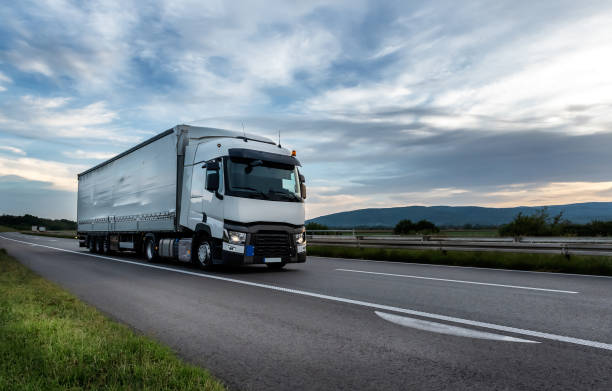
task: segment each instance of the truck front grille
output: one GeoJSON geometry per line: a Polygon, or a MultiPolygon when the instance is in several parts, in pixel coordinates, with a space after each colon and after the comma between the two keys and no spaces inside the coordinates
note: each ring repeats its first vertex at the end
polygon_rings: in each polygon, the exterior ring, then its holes
{"type": "Polygon", "coordinates": [[[286,257],[291,255],[291,244],[290,237],[287,233],[267,232],[261,232],[253,235],[251,242],[254,247],[254,253],[256,256],[279,257],[286,257]]]}

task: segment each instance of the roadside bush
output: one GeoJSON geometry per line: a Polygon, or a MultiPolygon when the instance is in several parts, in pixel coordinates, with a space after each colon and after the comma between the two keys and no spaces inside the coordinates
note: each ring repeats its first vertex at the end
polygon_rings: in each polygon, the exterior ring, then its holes
{"type": "Polygon", "coordinates": [[[394,234],[402,235],[419,233],[422,234],[428,234],[435,233],[439,232],[439,228],[433,223],[427,220],[420,220],[419,222],[415,223],[408,219],[403,220],[399,221],[393,230],[394,234]]]}
{"type": "Polygon", "coordinates": [[[499,232],[500,236],[561,236],[563,229],[563,225],[568,224],[568,221],[562,221],[562,213],[561,213],[551,219],[546,207],[538,210],[533,215],[526,215],[520,212],[509,224],[503,225],[499,228],[499,232]]]}
{"type": "Polygon", "coordinates": [[[4,215],[0,215],[0,225],[22,230],[30,230],[32,226],[45,226],[47,230],[76,230],[77,226],[76,222],[65,219],[53,220],[52,219],[40,218],[36,216],[26,214],[22,216],[4,215]]]}
{"type": "Polygon", "coordinates": [[[605,222],[595,220],[586,224],[575,224],[563,219],[561,213],[551,218],[546,208],[542,208],[531,215],[518,214],[513,221],[499,228],[499,235],[502,236],[612,236],[612,221],[605,222]]]}
{"type": "Polygon", "coordinates": [[[595,220],[591,222],[586,224],[573,224],[569,223],[564,225],[562,228],[562,234],[568,236],[612,236],[612,221],[607,221],[607,222],[595,220]]]}

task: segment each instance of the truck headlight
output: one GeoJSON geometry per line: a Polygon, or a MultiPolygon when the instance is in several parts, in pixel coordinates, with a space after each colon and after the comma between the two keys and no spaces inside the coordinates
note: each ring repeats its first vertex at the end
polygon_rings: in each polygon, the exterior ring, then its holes
{"type": "Polygon", "coordinates": [[[242,245],[245,243],[246,239],[246,233],[242,232],[232,231],[227,231],[228,233],[227,237],[227,241],[232,244],[235,244],[242,245]]]}
{"type": "Polygon", "coordinates": [[[306,241],[306,236],[305,232],[300,233],[296,234],[295,235],[295,240],[297,244],[304,244],[306,241]]]}

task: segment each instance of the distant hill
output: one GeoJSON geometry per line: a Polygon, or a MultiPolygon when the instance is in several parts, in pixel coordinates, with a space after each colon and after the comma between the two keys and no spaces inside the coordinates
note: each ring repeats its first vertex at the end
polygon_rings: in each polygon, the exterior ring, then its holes
{"type": "Polygon", "coordinates": [[[76,222],[65,219],[56,220],[44,218],[40,218],[32,215],[27,214],[23,216],[1,215],[0,218],[0,226],[8,227],[20,230],[30,230],[32,226],[43,226],[48,230],[76,230],[77,226],[76,222]]]}
{"type": "MultiPolygon", "coordinates": [[[[450,206],[434,206],[430,207],[418,206],[407,206],[409,207],[377,208],[365,209],[336,213],[311,219],[307,222],[315,222],[337,228],[363,226],[369,226],[394,227],[401,219],[409,219],[413,221],[424,219],[431,221],[439,226],[462,226],[466,224],[489,226],[496,226],[510,222],[520,211],[528,215],[543,207],[534,207],[492,208],[469,206],[454,207],[450,206]]],[[[557,205],[547,206],[551,217],[563,211],[563,217],[574,223],[584,224],[593,220],[612,221],[612,202],[594,202],[563,205],[557,205]]]]}

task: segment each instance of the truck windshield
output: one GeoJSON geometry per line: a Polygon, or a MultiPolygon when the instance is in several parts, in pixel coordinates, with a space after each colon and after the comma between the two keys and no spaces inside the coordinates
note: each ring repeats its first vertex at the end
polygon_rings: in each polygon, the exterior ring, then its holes
{"type": "Polygon", "coordinates": [[[239,158],[226,158],[226,194],[233,196],[291,202],[302,202],[298,177],[294,166],[265,161],[239,158]]]}

